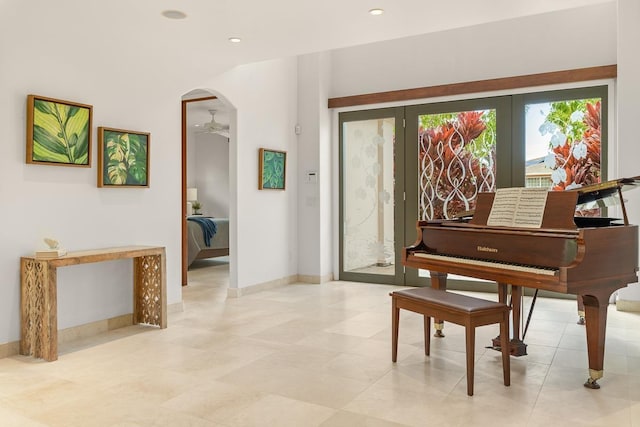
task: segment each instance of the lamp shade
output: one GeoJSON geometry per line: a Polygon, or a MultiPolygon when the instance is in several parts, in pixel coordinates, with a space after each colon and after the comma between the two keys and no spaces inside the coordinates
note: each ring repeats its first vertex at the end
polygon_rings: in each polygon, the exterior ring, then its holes
{"type": "Polygon", "coordinates": [[[197,192],[197,188],[187,188],[186,193],[186,200],[189,201],[193,201],[198,200],[197,192]]]}

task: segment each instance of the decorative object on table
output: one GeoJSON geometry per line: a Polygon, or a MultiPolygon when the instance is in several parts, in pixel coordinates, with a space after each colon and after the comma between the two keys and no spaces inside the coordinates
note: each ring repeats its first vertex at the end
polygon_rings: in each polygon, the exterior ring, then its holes
{"type": "Polygon", "coordinates": [[[34,95],[27,95],[27,137],[26,162],[30,164],[39,164],[84,167],[91,167],[92,115],[92,106],[73,102],[60,100],[34,95]]]}
{"type": "Polygon", "coordinates": [[[67,251],[60,246],[58,241],[54,239],[50,238],[44,238],[44,241],[48,248],[48,249],[37,250],[35,253],[35,258],[55,258],[66,255],[67,251]]]}
{"type": "Polygon", "coordinates": [[[259,189],[274,189],[283,190],[285,189],[286,167],[286,152],[261,148],[259,150],[259,189]]]}
{"type": "Polygon", "coordinates": [[[194,216],[195,215],[201,215],[200,209],[202,208],[202,207],[199,201],[195,200],[191,202],[194,216]]]}
{"type": "Polygon", "coordinates": [[[150,133],[102,127],[98,127],[98,187],[132,187],[149,188],[149,155],[150,133]]]}

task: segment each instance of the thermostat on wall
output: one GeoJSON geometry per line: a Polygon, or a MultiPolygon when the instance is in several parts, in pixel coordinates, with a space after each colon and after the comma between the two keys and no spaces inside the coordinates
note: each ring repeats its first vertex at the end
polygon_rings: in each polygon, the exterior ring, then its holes
{"type": "Polygon", "coordinates": [[[307,171],[306,176],[306,183],[311,184],[316,184],[318,181],[318,173],[315,171],[307,171]]]}

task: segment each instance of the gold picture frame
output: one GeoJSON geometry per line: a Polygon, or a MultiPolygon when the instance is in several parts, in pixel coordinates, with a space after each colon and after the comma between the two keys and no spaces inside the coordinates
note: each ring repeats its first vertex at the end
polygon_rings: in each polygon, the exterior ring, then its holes
{"type": "Polygon", "coordinates": [[[150,133],[105,127],[98,127],[98,160],[97,187],[126,187],[149,188],[150,158],[150,133]]]}
{"type": "Polygon", "coordinates": [[[27,96],[26,163],[62,166],[85,167],[91,167],[92,131],[92,117],[93,107],[89,105],[40,96],[31,94],[27,96]]]}
{"type": "Polygon", "coordinates": [[[286,152],[282,151],[260,148],[259,151],[259,189],[285,190],[286,180],[286,152]]]}

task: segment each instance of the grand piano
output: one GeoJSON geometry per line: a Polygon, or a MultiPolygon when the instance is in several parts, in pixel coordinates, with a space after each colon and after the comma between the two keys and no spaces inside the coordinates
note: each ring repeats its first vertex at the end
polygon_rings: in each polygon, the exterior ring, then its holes
{"type": "MultiPolygon", "coordinates": [[[[607,310],[611,294],[618,289],[637,281],[638,261],[638,226],[629,224],[621,191],[640,185],[640,177],[615,180],[567,191],[545,192],[545,200],[540,211],[540,225],[533,227],[490,225],[496,193],[479,193],[474,214],[449,220],[417,221],[418,236],[416,242],[402,251],[402,262],[405,266],[429,270],[432,288],[446,289],[447,273],[495,281],[498,285],[498,300],[506,303],[510,287],[513,322],[511,349],[513,355],[526,355],[526,346],[520,338],[521,295],[523,287],[577,295],[579,310],[583,310],[588,350],[589,376],[584,387],[596,389],[600,387],[597,382],[603,375],[607,310]],[[601,204],[615,196],[622,207],[622,219],[575,216],[576,207],[589,203],[601,204]]],[[[437,334],[442,330],[442,322],[436,321],[437,334]]]]}

